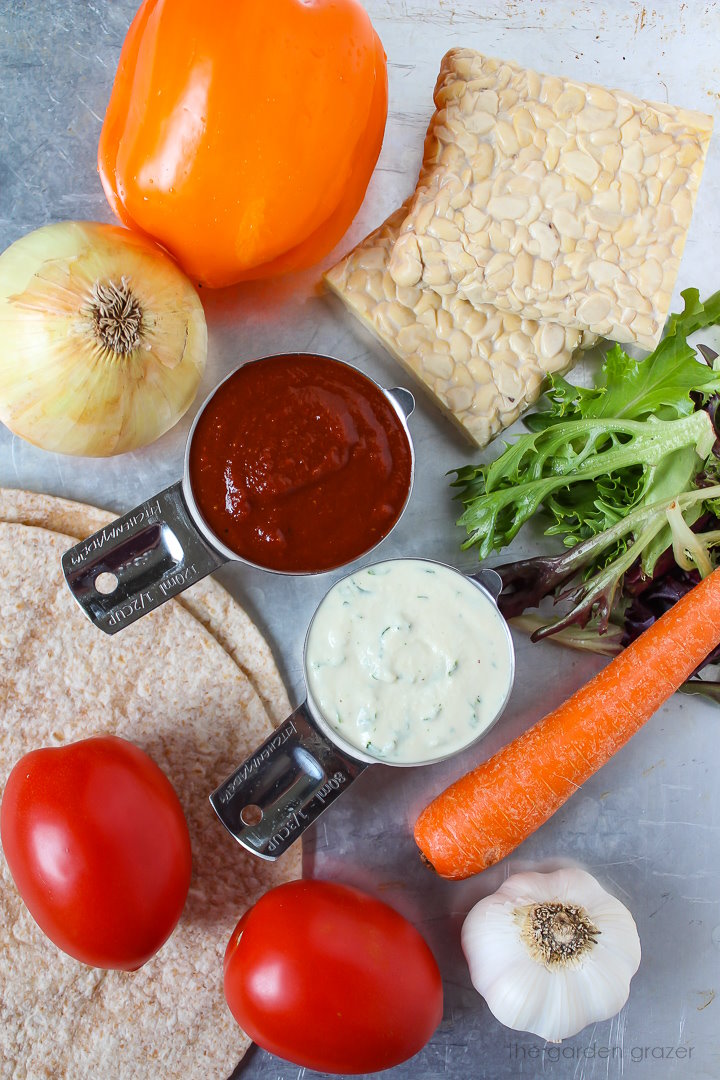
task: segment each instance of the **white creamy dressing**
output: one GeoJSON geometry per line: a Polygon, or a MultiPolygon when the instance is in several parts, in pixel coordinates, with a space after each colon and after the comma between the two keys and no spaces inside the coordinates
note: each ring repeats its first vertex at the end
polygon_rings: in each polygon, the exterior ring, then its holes
{"type": "Polygon", "coordinates": [[[449,755],[475,740],[495,719],[507,698],[512,672],[511,648],[504,622],[489,596],[456,570],[424,560],[400,559],[365,568],[338,582],[326,595],[312,620],[306,648],[306,676],[310,694],[325,721],[344,741],[381,760],[399,763],[420,763],[449,755]]]}

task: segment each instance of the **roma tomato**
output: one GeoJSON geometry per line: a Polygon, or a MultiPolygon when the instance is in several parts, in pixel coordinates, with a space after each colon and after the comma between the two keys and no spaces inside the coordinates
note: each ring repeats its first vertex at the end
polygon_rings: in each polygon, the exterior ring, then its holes
{"type": "Polygon", "coordinates": [[[126,225],[142,230],[162,243],[196,281],[215,287],[313,265],[339,241],[360,206],[381,147],[387,112],[387,76],[384,50],[359,0],[234,0],[144,0],[126,36],[100,139],[98,157],[100,176],[111,207],[126,225]]]}
{"type": "Polygon", "coordinates": [[[442,1018],[443,1000],[441,977],[431,951],[416,929],[391,907],[356,889],[335,883],[309,880],[284,884],[268,892],[243,916],[232,934],[225,955],[225,995],[232,1013],[242,1028],[263,1048],[302,1067],[342,1074],[373,1072],[394,1066],[416,1054],[429,1039],[442,1018]]]}
{"type": "Polygon", "coordinates": [[[134,970],[146,962],[169,937],[183,910],[191,875],[190,839],[183,811],[172,785],[152,759],[128,741],[115,737],[96,737],[60,747],[35,750],[21,758],[9,775],[0,807],[0,832],[4,853],[17,888],[37,924],[59,948],[84,963],[98,967],[134,970]]]}

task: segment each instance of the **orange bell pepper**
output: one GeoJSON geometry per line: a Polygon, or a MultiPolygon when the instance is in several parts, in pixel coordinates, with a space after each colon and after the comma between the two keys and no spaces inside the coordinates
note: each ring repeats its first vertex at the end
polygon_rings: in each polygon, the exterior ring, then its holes
{"type": "Polygon", "coordinates": [[[366,12],[356,0],[200,0],[144,0],[127,34],[101,134],[98,153],[99,172],[110,206],[125,225],[148,233],[172,253],[191,277],[213,288],[309,266],[320,260],[343,236],[360,205],[381,148],[387,112],[387,77],[384,50],[366,12]]]}

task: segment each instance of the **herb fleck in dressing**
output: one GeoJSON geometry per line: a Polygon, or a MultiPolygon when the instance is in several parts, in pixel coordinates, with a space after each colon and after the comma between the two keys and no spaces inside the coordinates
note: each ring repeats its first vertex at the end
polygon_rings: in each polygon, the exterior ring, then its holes
{"type": "Polygon", "coordinates": [[[399,763],[420,763],[451,754],[476,739],[494,721],[506,698],[511,678],[511,649],[505,625],[492,600],[469,579],[448,567],[422,560],[404,559],[378,564],[352,574],[334,586],[319,606],[309,630],[306,655],[306,675],[310,693],[326,722],[345,741],[378,759],[399,763]]]}

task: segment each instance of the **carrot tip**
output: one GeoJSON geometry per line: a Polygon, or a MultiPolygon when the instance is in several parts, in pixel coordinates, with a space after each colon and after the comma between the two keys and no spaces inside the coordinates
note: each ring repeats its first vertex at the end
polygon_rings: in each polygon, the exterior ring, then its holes
{"type": "Polygon", "coordinates": [[[434,873],[436,873],[435,868],[431,862],[422,850],[419,850],[419,853],[421,861],[426,867],[434,873]]]}

